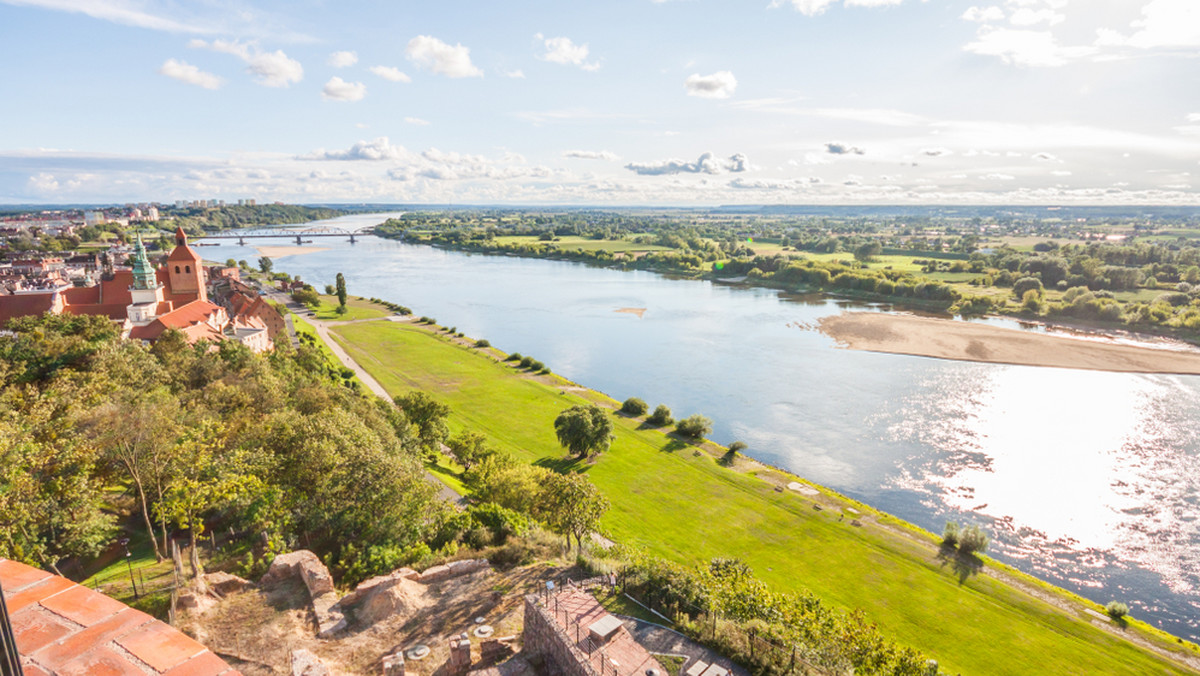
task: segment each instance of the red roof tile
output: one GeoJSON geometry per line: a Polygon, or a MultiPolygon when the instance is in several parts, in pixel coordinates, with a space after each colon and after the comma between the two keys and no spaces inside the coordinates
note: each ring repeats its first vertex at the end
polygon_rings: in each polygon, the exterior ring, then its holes
{"type": "Polygon", "coordinates": [[[180,665],[207,650],[202,644],[161,622],[154,622],[143,626],[118,639],[117,643],[141,660],[159,671],[165,671],[180,665]]]}
{"type": "Polygon", "coordinates": [[[50,310],[53,304],[53,293],[38,293],[36,294],[8,295],[0,295],[0,326],[4,325],[13,318],[29,315],[39,315],[50,310]]]}
{"type": "Polygon", "coordinates": [[[160,674],[168,671],[173,676],[234,676],[238,673],[197,642],[163,623],[87,588],[17,562],[0,559],[0,585],[4,586],[6,602],[11,613],[14,634],[26,676],[114,676],[160,674]]]}
{"type": "Polygon", "coordinates": [[[99,594],[81,586],[76,586],[41,602],[42,606],[60,615],[85,626],[90,626],[126,608],[125,605],[103,594],[99,594]]]}

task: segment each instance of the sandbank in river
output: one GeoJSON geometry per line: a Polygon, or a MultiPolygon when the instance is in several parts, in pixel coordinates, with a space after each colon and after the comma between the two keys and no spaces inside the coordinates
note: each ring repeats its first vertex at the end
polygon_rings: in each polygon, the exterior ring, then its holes
{"type": "Polygon", "coordinates": [[[1093,339],[1101,336],[1079,338],[1041,333],[957,320],[920,317],[911,315],[867,312],[848,312],[819,319],[819,329],[846,348],[869,351],[991,363],[1085,369],[1120,372],[1179,374],[1200,374],[1200,351],[1164,349],[1106,342],[1093,339]]]}

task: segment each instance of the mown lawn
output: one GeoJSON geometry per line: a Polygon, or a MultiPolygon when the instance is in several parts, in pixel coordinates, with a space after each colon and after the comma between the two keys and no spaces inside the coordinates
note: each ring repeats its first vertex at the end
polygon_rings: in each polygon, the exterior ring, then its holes
{"type": "Polygon", "coordinates": [[[347,313],[338,315],[337,311],[338,303],[336,296],[320,295],[321,302],[319,307],[314,311],[316,319],[326,321],[347,321],[385,317],[393,313],[384,307],[372,302],[358,297],[348,296],[347,301],[347,313]]]}
{"type": "Polygon", "coordinates": [[[938,559],[934,537],[904,537],[871,522],[857,528],[836,509],[813,510],[813,501],[791,491],[779,492],[762,480],[718,466],[712,456],[618,415],[613,447],[591,466],[567,459],[554,437],[552,421],[565,408],[588,400],[612,402],[598,393],[570,388],[558,377],[534,379],[507,365],[413,325],[371,322],[339,326],[334,331],[353,357],[395,395],[411,389],[427,389],[452,407],[451,428],[470,428],[486,434],[494,445],[518,458],[552,467],[584,471],[613,503],[602,524],[607,534],[621,542],[639,544],[659,555],[684,562],[702,562],[717,556],[737,556],[777,590],[809,589],[828,601],[846,607],[862,607],[888,634],[933,656],[951,673],[978,674],[1055,673],[1159,674],[1188,672],[1090,625],[1082,613],[1072,615],[988,576],[970,575],[962,583],[950,565],[938,559]]]}

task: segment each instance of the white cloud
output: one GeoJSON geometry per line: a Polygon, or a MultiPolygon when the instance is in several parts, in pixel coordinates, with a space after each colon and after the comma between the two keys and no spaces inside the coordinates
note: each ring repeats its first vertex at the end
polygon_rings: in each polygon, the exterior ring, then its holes
{"type": "Polygon", "coordinates": [[[1186,120],[1191,123],[1200,123],[1200,113],[1191,113],[1186,116],[1186,120]]]}
{"type": "Polygon", "coordinates": [[[719,174],[725,171],[736,173],[746,171],[748,167],[747,158],[742,154],[736,154],[725,160],[718,159],[711,153],[706,152],[700,156],[696,162],[688,162],[676,159],[645,163],[628,163],[625,168],[640,175],[665,175],[687,173],[719,174]]]}
{"type": "Polygon", "coordinates": [[[411,77],[406,74],[395,67],[378,65],[368,68],[369,71],[379,77],[394,82],[398,82],[407,83],[411,82],[411,77]]]}
{"type": "Polygon", "coordinates": [[[1052,176],[1061,177],[1071,176],[1073,172],[1066,170],[1055,170],[1050,172],[1052,176]]]}
{"type": "Polygon", "coordinates": [[[1058,44],[1050,32],[1044,31],[1020,30],[985,26],[980,28],[975,41],[964,46],[964,50],[981,55],[998,56],[1005,62],[1021,66],[1042,67],[1063,65],[1071,60],[1097,53],[1097,48],[1092,46],[1065,47],[1058,44]]]}
{"type": "Polygon", "coordinates": [[[327,151],[323,149],[318,150],[310,154],[301,156],[296,159],[305,160],[362,161],[396,160],[411,157],[411,153],[401,146],[392,145],[387,136],[377,138],[371,141],[359,141],[346,150],[327,151]]]}
{"type": "Polygon", "coordinates": [[[599,61],[587,62],[589,48],[587,44],[578,45],[566,37],[545,38],[539,33],[535,37],[544,43],[545,53],[538,57],[545,61],[567,65],[575,65],[587,71],[594,71],[600,69],[599,61]]]}
{"type": "MultiPolygon", "coordinates": [[[[836,0],[772,0],[768,7],[777,8],[787,4],[791,5],[793,9],[807,16],[815,16],[821,14],[831,5],[835,4],[836,0]]],[[[902,4],[903,0],[843,0],[844,7],[865,7],[869,8],[902,4]]]]}
{"type": "Polygon", "coordinates": [[[526,77],[522,70],[518,69],[508,71],[502,71],[500,73],[503,77],[515,79],[523,79],[526,77]]]}
{"type": "Polygon", "coordinates": [[[328,60],[328,64],[336,68],[342,68],[352,66],[358,62],[358,58],[356,53],[352,51],[337,51],[330,54],[328,60]]]}
{"type": "Polygon", "coordinates": [[[37,193],[48,193],[57,192],[60,186],[59,182],[54,175],[44,172],[30,176],[27,184],[30,191],[37,193]]]}
{"type": "Polygon", "coordinates": [[[287,87],[291,84],[301,81],[303,77],[303,67],[299,62],[289,57],[281,50],[273,52],[262,52],[256,42],[243,42],[218,39],[208,42],[198,39],[192,39],[187,46],[194,48],[204,48],[235,56],[247,63],[247,71],[256,77],[259,84],[271,87],[287,87]]]}
{"type": "Polygon", "coordinates": [[[216,90],[222,85],[223,81],[219,76],[201,70],[197,67],[176,59],[168,59],[160,68],[158,72],[163,75],[190,84],[211,90],[216,90]]]}
{"type": "Polygon", "coordinates": [[[431,124],[429,121],[420,118],[412,117],[405,117],[404,120],[406,123],[418,126],[427,126],[431,124]]]}
{"type": "Polygon", "coordinates": [[[1003,19],[1005,15],[1003,10],[998,6],[978,7],[972,6],[960,17],[966,21],[981,22],[998,21],[1003,19]]]}
{"type": "Polygon", "coordinates": [[[1130,25],[1136,30],[1124,43],[1130,46],[1143,49],[1200,46],[1200,5],[1193,0],[1152,0],[1142,7],[1142,16],[1130,25]]]}
{"type": "Polygon", "coordinates": [[[688,95],[706,98],[725,99],[732,96],[737,86],[737,81],[733,74],[726,70],[703,76],[697,73],[690,76],[685,80],[685,85],[688,95]]]}
{"type": "Polygon", "coordinates": [[[1036,10],[1026,7],[1022,7],[1015,11],[1009,18],[1010,22],[1014,25],[1019,26],[1030,26],[1045,22],[1050,25],[1055,25],[1065,20],[1065,15],[1046,8],[1036,10]]]}
{"type": "Polygon", "coordinates": [[[596,160],[615,161],[619,159],[619,156],[608,150],[600,151],[570,150],[563,153],[563,157],[570,158],[596,160]]]}
{"type": "Polygon", "coordinates": [[[427,69],[434,73],[452,78],[483,77],[483,72],[470,62],[470,49],[460,44],[452,46],[432,36],[421,35],[411,39],[405,50],[407,58],[419,67],[427,69]]]}
{"type": "Polygon", "coordinates": [[[150,13],[131,6],[132,3],[121,0],[0,0],[5,4],[21,6],[29,6],[72,13],[80,13],[94,18],[134,27],[180,33],[203,33],[210,32],[205,28],[150,13]]]}
{"type": "Polygon", "coordinates": [[[323,99],[341,101],[358,101],[363,99],[366,94],[366,87],[363,83],[355,82],[348,82],[339,77],[334,76],[324,85],[321,95],[323,99]]]}
{"type": "Polygon", "coordinates": [[[999,173],[991,173],[980,176],[981,180],[994,181],[1010,181],[1015,180],[1016,177],[1011,175],[999,173]]]}
{"type": "Polygon", "coordinates": [[[866,153],[864,149],[836,142],[830,142],[825,144],[826,152],[830,154],[839,155],[847,155],[851,154],[856,155],[862,155],[866,153]]]}

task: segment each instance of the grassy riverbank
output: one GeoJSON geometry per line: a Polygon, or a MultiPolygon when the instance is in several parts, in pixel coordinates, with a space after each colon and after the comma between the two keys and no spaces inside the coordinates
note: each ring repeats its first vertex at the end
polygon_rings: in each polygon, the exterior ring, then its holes
{"type": "MultiPolygon", "coordinates": [[[[483,431],[495,445],[521,459],[558,468],[583,470],[613,503],[603,527],[618,541],[640,544],[657,554],[682,561],[702,561],[717,556],[738,556],[779,591],[807,588],[831,602],[863,609],[891,635],[938,658],[948,671],[972,674],[1045,673],[1183,673],[1187,671],[1089,623],[1095,619],[1078,609],[1065,612],[1056,606],[1074,603],[1067,594],[1044,601],[987,575],[965,573],[940,556],[934,537],[901,527],[863,506],[827,492],[814,497],[778,488],[774,470],[747,462],[742,472],[720,466],[714,457],[720,447],[697,448],[631,419],[618,416],[612,450],[590,466],[568,460],[554,438],[552,420],[564,408],[587,400],[616,405],[604,395],[575,386],[556,376],[533,376],[497,359],[500,352],[473,349],[420,325],[365,321],[333,329],[349,353],[393,394],[419,388],[432,392],[453,408],[451,427],[483,431]]],[[[1177,647],[1162,635],[1133,627],[1126,630],[1168,649],[1177,647]]]]}

